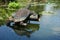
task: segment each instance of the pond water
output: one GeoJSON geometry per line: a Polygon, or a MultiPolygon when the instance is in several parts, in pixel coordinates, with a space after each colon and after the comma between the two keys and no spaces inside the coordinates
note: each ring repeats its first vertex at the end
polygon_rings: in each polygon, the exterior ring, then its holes
{"type": "Polygon", "coordinates": [[[60,40],[60,9],[56,9],[55,11],[54,9],[54,14],[49,15],[51,14],[47,15],[42,15],[40,19],[41,19],[40,22],[37,22],[31,21],[31,24],[27,25],[29,26],[23,27],[25,26],[20,26],[16,25],[11,27],[9,26],[4,25],[0,26],[0,40],[60,40]]]}

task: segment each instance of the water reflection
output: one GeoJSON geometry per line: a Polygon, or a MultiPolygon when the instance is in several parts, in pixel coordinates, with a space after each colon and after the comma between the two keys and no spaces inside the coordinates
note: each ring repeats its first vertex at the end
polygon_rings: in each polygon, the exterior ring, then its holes
{"type": "Polygon", "coordinates": [[[60,36],[60,27],[52,27],[51,30],[54,32],[52,33],[58,36],[60,36]]]}
{"type": "Polygon", "coordinates": [[[17,34],[21,36],[28,36],[26,37],[30,38],[31,34],[34,33],[34,32],[39,30],[39,24],[28,24],[27,26],[15,25],[11,27],[10,25],[9,28],[10,26],[16,33],[17,34]]]}
{"type": "Polygon", "coordinates": [[[45,5],[45,9],[44,10],[49,12],[54,10],[54,7],[57,5],[54,3],[48,3],[45,5]]]}

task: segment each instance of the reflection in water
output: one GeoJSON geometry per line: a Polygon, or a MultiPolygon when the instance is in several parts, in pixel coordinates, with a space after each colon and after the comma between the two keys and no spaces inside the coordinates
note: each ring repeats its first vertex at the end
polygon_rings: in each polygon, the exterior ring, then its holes
{"type": "Polygon", "coordinates": [[[54,5],[56,4],[50,3],[49,3],[45,5],[45,9],[44,10],[48,12],[50,12],[54,10],[54,5]]]}
{"type": "Polygon", "coordinates": [[[54,3],[47,3],[46,5],[45,3],[44,12],[43,10],[42,15],[50,15],[55,14],[53,15],[57,14],[55,12],[55,8],[53,8],[57,5],[54,3]]]}
{"type": "Polygon", "coordinates": [[[39,30],[39,25],[37,24],[28,24],[27,26],[23,26],[17,25],[12,26],[11,28],[15,30],[14,31],[19,35],[22,36],[26,36],[30,38],[31,34],[36,31],[39,30]]]}
{"type": "Polygon", "coordinates": [[[60,27],[54,27],[56,28],[52,27],[51,29],[53,32],[53,34],[60,36],[60,27]]]}

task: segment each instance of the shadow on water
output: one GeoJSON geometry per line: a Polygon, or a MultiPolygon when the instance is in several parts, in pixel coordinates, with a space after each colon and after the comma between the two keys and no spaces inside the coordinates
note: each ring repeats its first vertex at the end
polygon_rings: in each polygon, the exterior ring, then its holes
{"type": "Polygon", "coordinates": [[[35,32],[36,31],[38,31],[40,27],[39,28],[39,24],[29,24],[26,26],[22,26],[20,25],[8,26],[13,29],[16,33],[17,34],[21,36],[28,36],[26,37],[30,38],[31,34],[35,32]]]}

